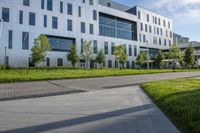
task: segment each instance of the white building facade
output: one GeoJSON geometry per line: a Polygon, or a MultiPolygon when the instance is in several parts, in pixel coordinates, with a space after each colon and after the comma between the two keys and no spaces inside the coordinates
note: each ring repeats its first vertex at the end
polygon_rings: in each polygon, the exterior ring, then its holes
{"type": "MultiPolygon", "coordinates": [[[[70,66],[71,64],[66,57],[70,51],[70,46],[74,43],[77,45],[79,54],[81,53],[84,41],[92,41],[94,57],[102,48],[106,55],[105,67],[118,67],[118,64],[113,54],[115,46],[122,44],[126,47],[126,52],[128,56],[128,60],[124,67],[130,68],[134,68],[137,55],[148,47],[152,58],[155,56],[157,50],[162,49],[168,49],[173,42],[173,27],[172,20],[149,10],[137,6],[132,8],[109,0],[30,0],[0,0],[0,17],[3,21],[0,42],[0,65],[5,63],[13,67],[27,67],[31,66],[31,49],[34,44],[34,39],[43,34],[47,35],[48,38],[51,45],[52,50],[48,52],[46,61],[40,64],[42,66],[70,66]]],[[[95,67],[94,63],[92,63],[91,67],[95,67]]],[[[83,60],[80,61],[84,64],[83,60]]]]}

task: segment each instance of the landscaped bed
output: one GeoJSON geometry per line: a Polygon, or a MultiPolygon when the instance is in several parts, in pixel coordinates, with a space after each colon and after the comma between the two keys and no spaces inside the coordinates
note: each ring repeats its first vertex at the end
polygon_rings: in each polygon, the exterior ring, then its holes
{"type": "Polygon", "coordinates": [[[142,84],[141,86],[154,101],[158,106],[172,121],[180,130],[181,132],[186,133],[200,133],[200,78],[195,78],[197,79],[178,79],[174,80],[162,81],[146,83],[142,84]]]}
{"type": "Polygon", "coordinates": [[[148,70],[140,69],[122,69],[124,70],[116,69],[94,69],[90,70],[80,69],[58,68],[33,68],[31,69],[16,69],[0,70],[0,83],[10,82],[29,81],[49,80],[54,79],[64,79],[83,78],[99,77],[110,76],[115,76],[128,75],[147,74],[161,73],[174,72],[197,71],[198,70],[188,70],[182,69],[178,70],[164,69],[163,70],[157,69],[148,70]]]}

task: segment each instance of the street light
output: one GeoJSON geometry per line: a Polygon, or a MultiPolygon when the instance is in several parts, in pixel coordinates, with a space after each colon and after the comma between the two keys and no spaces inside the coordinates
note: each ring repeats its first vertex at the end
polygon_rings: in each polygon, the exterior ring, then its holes
{"type": "Polygon", "coordinates": [[[147,53],[147,68],[149,71],[149,53],[148,40],[146,40],[147,53]]]}

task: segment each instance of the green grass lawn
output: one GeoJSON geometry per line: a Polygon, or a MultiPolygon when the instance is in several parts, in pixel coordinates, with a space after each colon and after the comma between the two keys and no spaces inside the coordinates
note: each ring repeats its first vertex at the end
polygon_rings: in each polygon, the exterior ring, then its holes
{"type": "MultiPolygon", "coordinates": [[[[0,70],[0,83],[10,82],[29,81],[47,80],[56,79],[63,79],[82,78],[100,77],[107,76],[114,76],[127,75],[146,74],[160,73],[173,72],[173,70],[169,69],[165,69],[161,70],[157,69],[152,70],[148,70],[128,69],[121,70],[117,69],[105,69],[89,70],[77,69],[57,68],[35,68],[37,69],[31,68],[33,69],[16,69],[0,70]]],[[[185,71],[189,71],[184,69],[182,70],[176,70],[176,72],[185,71]]],[[[198,71],[196,70],[188,70],[191,71],[198,71]]]]}
{"type": "Polygon", "coordinates": [[[155,102],[158,106],[172,121],[180,130],[181,132],[186,133],[200,133],[200,79],[175,79],[177,80],[162,81],[146,83],[141,85],[147,93],[155,102]]]}

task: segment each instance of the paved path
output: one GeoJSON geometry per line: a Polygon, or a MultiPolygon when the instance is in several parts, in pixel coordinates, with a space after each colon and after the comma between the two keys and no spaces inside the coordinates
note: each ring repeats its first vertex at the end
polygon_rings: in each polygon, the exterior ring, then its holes
{"type": "MultiPolygon", "coordinates": [[[[68,95],[55,96],[32,99],[19,100],[9,101],[0,102],[0,133],[35,133],[40,132],[49,133],[180,133],[167,118],[163,114],[152,102],[144,92],[137,86],[134,87],[120,87],[113,89],[106,89],[68,95]]],[[[103,84],[102,86],[107,86],[107,84],[103,84]]],[[[121,82],[125,79],[123,79],[118,82],[121,82]]],[[[95,83],[91,82],[92,86],[95,83]]]]}
{"type": "Polygon", "coordinates": [[[200,72],[185,72],[183,73],[170,73],[154,74],[138,75],[130,76],[108,77],[96,78],[88,79],[84,79],[62,80],[45,81],[37,82],[16,83],[8,84],[0,84],[0,101],[7,100],[18,99],[29,98],[47,96],[64,94],[68,94],[80,92],[99,90],[104,89],[108,89],[122,87],[137,85],[140,83],[158,80],[189,77],[200,77],[200,72]]]}

